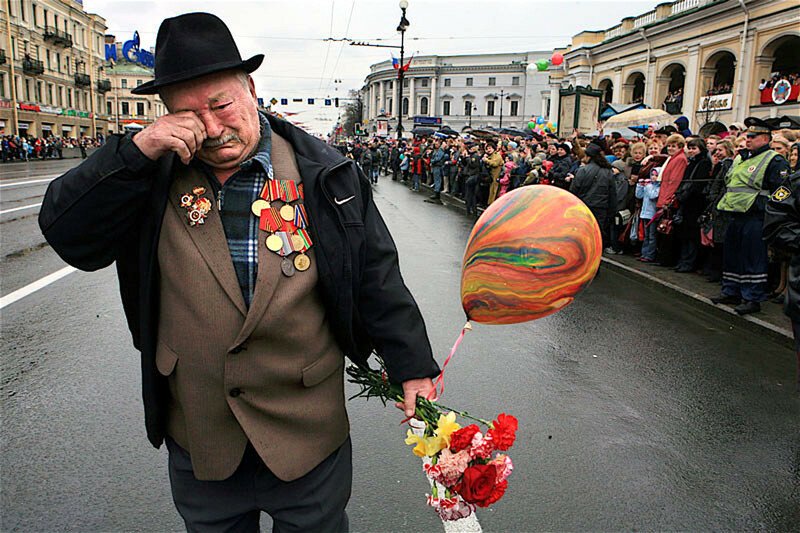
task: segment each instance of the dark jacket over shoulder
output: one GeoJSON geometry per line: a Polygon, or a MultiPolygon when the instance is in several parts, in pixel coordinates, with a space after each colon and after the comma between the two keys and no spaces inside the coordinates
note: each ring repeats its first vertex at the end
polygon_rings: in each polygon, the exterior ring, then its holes
{"type": "Polygon", "coordinates": [[[794,322],[800,322],[800,172],[794,172],[782,186],[778,188],[766,204],[764,228],[763,234],[765,241],[773,247],[791,254],[789,265],[787,295],[784,311],[794,322]]]}
{"type": "MultiPolygon", "coordinates": [[[[439,368],[434,359],[421,313],[401,277],[395,245],[374,203],[369,182],[350,159],[344,158],[339,152],[288,123],[270,116],[270,127],[293,146],[303,183],[319,271],[319,288],[333,332],[343,352],[355,363],[364,365],[373,350],[384,358],[390,378],[396,382],[438,375],[439,368]],[[333,199],[354,196],[353,200],[339,205],[333,199]]],[[[129,136],[109,136],[107,143],[82,164],[50,183],[38,220],[47,241],[66,262],[88,272],[116,263],[123,306],[135,346],[142,354],[144,414],[149,440],[158,448],[164,437],[164,417],[168,396],[167,383],[155,367],[159,298],[158,241],[174,169],[183,163],[172,153],[154,162],[144,156],[129,136]]]]}

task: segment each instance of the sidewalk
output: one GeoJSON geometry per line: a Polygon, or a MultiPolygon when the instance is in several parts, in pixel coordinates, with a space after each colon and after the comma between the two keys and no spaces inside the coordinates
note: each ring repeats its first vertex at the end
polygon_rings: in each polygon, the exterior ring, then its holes
{"type": "MultiPolygon", "coordinates": [[[[719,284],[709,282],[702,276],[695,274],[681,274],[674,272],[671,268],[659,267],[638,262],[633,256],[627,255],[603,255],[602,259],[604,266],[637,276],[646,281],[679,293],[713,309],[720,313],[727,313],[749,326],[768,334],[780,342],[791,341],[793,336],[788,318],[783,313],[783,306],[769,301],[762,303],[762,311],[751,315],[740,316],[734,312],[733,306],[713,304],[709,298],[718,295],[720,288],[719,284]]],[[[465,202],[449,194],[442,193],[441,197],[445,205],[465,212],[465,202]]],[[[423,184],[420,194],[427,196],[432,193],[432,187],[423,184]]],[[[391,175],[384,178],[391,180],[391,175]]]]}

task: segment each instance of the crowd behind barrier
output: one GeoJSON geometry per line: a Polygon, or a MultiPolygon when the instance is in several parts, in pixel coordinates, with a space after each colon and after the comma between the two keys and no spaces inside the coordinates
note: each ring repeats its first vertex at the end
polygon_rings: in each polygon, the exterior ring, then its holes
{"type": "MultiPolygon", "coordinates": [[[[546,184],[572,191],[592,210],[601,228],[605,253],[635,255],[639,261],[689,275],[703,276],[725,289],[724,271],[737,271],[725,254],[726,235],[732,220],[738,223],[739,215],[718,209],[730,183],[735,157],[747,154],[747,129],[742,123],[731,124],[726,132],[702,137],[692,133],[684,116],[674,126],[650,127],[643,134],[624,139],[618,132],[605,136],[599,123],[597,137],[573,133],[565,137],[554,134],[519,136],[500,135],[484,131],[448,136],[434,134],[401,141],[377,138],[338,145],[342,153],[356,161],[373,184],[382,173],[418,191],[423,183],[433,190],[426,202],[441,203],[442,192],[465,201],[467,214],[474,215],[511,190],[530,184],[546,184]]],[[[779,251],[770,251],[766,293],[742,304],[760,304],[735,308],[741,315],[758,311],[765,298],[782,304],[787,287],[787,257],[779,251]]],[[[797,171],[800,130],[783,129],[770,132],[771,140],[763,150],[778,153],[786,168],[780,171],[780,181],[797,171]]],[[[775,178],[768,178],[756,203],[747,211],[763,224],[763,209],[767,194],[775,191],[775,178]]],[[[749,251],[737,244],[735,256],[747,256],[749,251]]]]}
{"type": "Polygon", "coordinates": [[[2,163],[18,161],[26,161],[52,159],[86,158],[96,148],[102,145],[105,141],[104,136],[90,137],[84,136],[79,139],[65,136],[61,137],[53,136],[43,137],[7,135],[0,137],[0,154],[2,163]]]}

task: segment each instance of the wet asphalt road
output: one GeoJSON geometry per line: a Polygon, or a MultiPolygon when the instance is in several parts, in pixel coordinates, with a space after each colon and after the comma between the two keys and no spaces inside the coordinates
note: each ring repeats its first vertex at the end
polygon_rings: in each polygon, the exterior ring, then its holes
{"type": "MultiPolygon", "coordinates": [[[[598,530],[797,530],[800,519],[800,400],[793,389],[794,355],[788,347],[744,328],[734,320],[604,268],[590,288],[570,307],[551,317],[517,326],[475,326],[448,371],[443,402],[490,418],[503,410],[520,418],[520,437],[511,452],[516,467],[504,500],[478,513],[485,531],[598,530]]],[[[6,531],[179,531],[182,524],[170,500],[165,451],[153,449],[144,438],[137,355],[130,342],[121,309],[113,267],[96,273],[75,273],[3,309],[0,345],[0,400],[2,404],[1,530],[6,531]]],[[[399,246],[403,275],[422,308],[437,358],[442,361],[464,322],[458,295],[460,260],[471,222],[455,211],[421,202],[423,198],[384,178],[375,189],[376,201],[399,246]]],[[[427,486],[418,461],[404,444],[399,413],[374,401],[355,400],[349,403],[355,460],[353,497],[348,508],[353,531],[443,531],[439,521],[423,502],[427,486]]],[[[64,266],[39,235],[35,215],[39,208],[0,214],[3,296],[64,266]]],[[[0,166],[0,211],[38,203],[47,183],[3,187],[18,181],[46,179],[77,161],[0,166]]]]}

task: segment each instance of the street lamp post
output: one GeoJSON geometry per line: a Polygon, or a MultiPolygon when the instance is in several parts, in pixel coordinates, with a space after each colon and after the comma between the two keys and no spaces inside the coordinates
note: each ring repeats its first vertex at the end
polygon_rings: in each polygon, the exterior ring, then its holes
{"type": "Polygon", "coordinates": [[[400,62],[398,72],[398,90],[397,103],[399,112],[398,113],[397,137],[398,143],[402,138],[403,129],[402,124],[402,116],[403,112],[402,103],[402,98],[404,74],[404,35],[407,28],[410,24],[406,17],[406,11],[408,7],[408,0],[400,0],[399,6],[402,12],[400,22],[397,27],[397,31],[401,33],[400,58],[400,62]]]}
{"type": "MultiPolygon", "coordinates": [[[[503,89],[501,89],[499,97],[500,101],[499,120],[499,128],[502,128],[503,116],[503,104],[504,94],[505,94],[503,89]]],[[[497,98],[497,94],[495,92],[495,98],[497,98]]]]}
{"type": "Polygon", "coordinates": [[[469,122],[468,126],[471,130],[471,123],[474,110],[475,111],[477,111],[477,106],[473,105],[472,104],[469,110],[469,122]]]}

